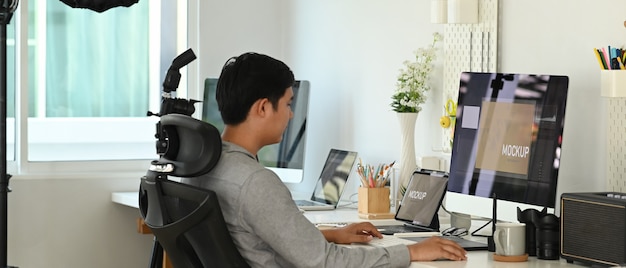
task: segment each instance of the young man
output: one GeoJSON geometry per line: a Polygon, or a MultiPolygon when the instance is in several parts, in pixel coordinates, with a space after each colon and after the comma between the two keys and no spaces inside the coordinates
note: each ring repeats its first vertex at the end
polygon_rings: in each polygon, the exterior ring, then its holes
{"type": "Polygon", "coordinates": [[[402,245],[387,248],[361,247],[348,248],[337,244],[363,243],[382,236],[371,223],[359,223],[336,229],[320,231],[304,217],[295,204],[288,189],[274,173],[257,162],[256,154],[263,146],[280,142],[284,130],[293,114],[290,107],[293,94],[294,74],[284,63],[268,56],[254,53],[245,53],[226,62],[218,81],[216,96],[225,127],[222,137],[223,142],[222,155],[217,165],[210,173],[199,178],[185,179],[184,182],[213,190],[218,193],[219,201],[230,232],[241,254],[252,267],[408,267],[411,260],[432,260],[443,258],[454,260],[464,260],[466,252],[456,244],[448,240],[436,238],[408,246],[402,245]]]}

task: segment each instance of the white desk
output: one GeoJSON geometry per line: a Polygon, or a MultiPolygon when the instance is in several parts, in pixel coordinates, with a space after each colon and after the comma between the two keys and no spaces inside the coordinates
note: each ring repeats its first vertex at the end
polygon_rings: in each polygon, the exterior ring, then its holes
{"type": "Polygon", "coordinates": [[[139,208],[138,193],[139,192],[116,192],[112,193],[112,202],[131,207],[138,208],[139,208]]]}
{"type": "MultiPolygon", "coordinates": [[[[565,260],[551,261],[540,260],[535,257],[530,257],[527,262],[514,263],[506,262],[498,262],[493,260],[493,252],[483,251],[476,251],[472,252],[468,252],[467,261],[445,261],[423,262],[413,262],[410,267],[429,268],[486,268],[490,267],[501,268],[544,268],[567,267],[585,267],[578,264],[568,264],[565,260]]],[[[313,223],[355,222],[364,220],[359,218],[356,209],[348,208],[343,208],[331,211],[308,211],[303,214],[313,223]]],[[[112,201],[122,205],[138,208],[138,194],[135,192],[117,192],[112,194],[112,201]]],[[[392,220],[368,220],[376,225],[385,225],[395,222],[392,220]]],[[[444,220],[442,220],[442,226],[449,224],[444,220]]]]}

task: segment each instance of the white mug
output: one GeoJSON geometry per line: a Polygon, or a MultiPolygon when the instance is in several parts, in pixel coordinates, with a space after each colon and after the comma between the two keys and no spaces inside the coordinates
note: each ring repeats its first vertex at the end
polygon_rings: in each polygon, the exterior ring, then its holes
{"type": "Polygon", "coordinates": [[[526,254],[525,235],[526,228],[524,223],[519,223],[503,222],[496,224],[496,229],[494,233],[494,241],[496,248],[496,254],[503,256],[520,256],[526,254]]]}

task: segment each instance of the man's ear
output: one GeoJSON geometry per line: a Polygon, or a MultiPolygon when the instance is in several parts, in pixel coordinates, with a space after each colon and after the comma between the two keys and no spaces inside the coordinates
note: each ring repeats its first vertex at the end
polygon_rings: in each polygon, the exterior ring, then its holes
{"type": "Polygon", "coordinates": [[[267,98],[263,98],[258,100],[252,105],[251,112],[253,112],[255,116],[265,117],[269,108],[271,104],[267,98]]]}

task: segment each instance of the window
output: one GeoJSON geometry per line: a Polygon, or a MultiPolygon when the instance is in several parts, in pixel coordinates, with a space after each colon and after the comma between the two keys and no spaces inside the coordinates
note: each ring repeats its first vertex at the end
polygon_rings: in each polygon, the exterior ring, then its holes
{"type": "Polygon", "coordinates": [[[93,170],[93,161],[131,160],[156,158],[154,132],[158,118],[146,116],[148,111],[158,111],[162,78],[171,61],[176,55],[177,27],[162,27],[168,24],[176,24],[177,1],[141,1],[129,7],[113,8],[101,13],[85,9],[72,8],[57,0],[37,0],[33,1],[21,1],[18,16],[26,16],[27,30],[17,30],[19,34],[9,37],[13,45],[9,50],[19,47],[27,52],[16,55],[27,64],[25,68],[12,68],[9,62],[9,70],[22,70],[9,75],[9,85],[15,85],[13,78],[24,82],[16,86],[9,86],[9,100],[14,101],[17,92],[19,103],[8,106],[8,149],[18,152],[12,156],[21,168],[44,172],[54,162],[54,169],[93,170]],[[22,139],[12,138],[11,132],[22,139]],[[20,159],[15,159],[14,155],[23,155],[20,159]],[[23,111],[23,119],[17,111],[23,111]],[[18,127],[22,121],[26,127],[18,127]],[[20,140],[28,142],[20,145],[20,140]],[[79,166],[75,161],[81,161],[79,166]]]}
{"type": "MultiPolygon", "coordinates": [[[[6,156],[7,161],[13,161],[15,158],[15,148],[14,144],[15,136],[14,134],[15,124],[14,116],[15,118],[15,93],[15,69],[11,66],[15,66],[16,60],[15,37],[15,23],[9,23],[7,26],[6,46],[7,50],[6,52],[7,72],[6,104],[7,108],[7,118],[6,125],[7,129],[6,136],[7,139],[6,156]]],[[[10,22],[15,20],[15,15],[10,22]]]]}

